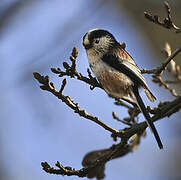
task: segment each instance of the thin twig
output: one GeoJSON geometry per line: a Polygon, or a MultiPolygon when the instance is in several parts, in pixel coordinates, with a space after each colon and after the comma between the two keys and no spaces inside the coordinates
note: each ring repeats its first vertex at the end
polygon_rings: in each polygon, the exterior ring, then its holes
{"type": "Polygon", "coordinates": [[[90,85],[91,90],[95,88],[96,87],[102,88],[101,84],[95,79],[97,78],[92,77],[91,73],[88,69],[88,77],[84,76],[79,72],[77,71],[76,66],[76,59],[78,55],[78,49],[74,47],[72,51],[72,53],[70,57],[70,60],[72,64],[70,66],[67,62],[63,62],[63,66],[65,70],[66,71],[63,71],[59,68],[51,68],[51,71],[56,74],[60,76],[58,77],[68,76],[72,78],[76,78],[75,77],[79,80],[85,82],[85,83],[90,85]]]}
{"type": "Polygon", "coordinates": [[[115,112],[112,112],[112,115],[114,119],[118,121],[123,123],[124,124],[129,125],[127,126],[132,126],[132,123],[129,122],[124,120],[123,118],[123,120],[118,117],[115,112]]]}
{"type": "Polygon", "coordinates": [[[166,59],[164,63],[162,63],[162,65],[156,68],[151,70],[148,70],[144,69],[140,71],[143,73],[151,74],[160,75],[161,74],[163,70],[165,70],[166,67],[173,58],[181,52],[181,47],[179,48],[178,48],[166,59]]]}
{"type": "Polygon", "coordinates": [[[134,150],[139,143],[140,136],[137,136],[137,138],[135,138],[131,141],[129,145],[128,145],[124,142],[118,143],[120,144],[113,145],[109,148],[104,150],[100,150],[93,152],[91,152],[85,156],[82,163],[84,167],[78,170],[75,169],[71,167],[64,167],[58,160],[57,163],[54,165],[59,169],[56,169],[52,167],[46,162],[42,162],[41,164],[43,168],[44,171],[51,174],[63,175],[72,176],[74,175],[80,177],[86,177],[86,175],[89,178],[97,177],[95,178],[100,179],[104,178],[104,169],[105,163],[111,160],[112,159],[123,156],[134,150]]]}
{"type": "MultiPolygon", "coordinates": [[[[166,83],[175,84],[179,83],[181,80],[181,70],[179,65],[177,65],[175,61],[173,60],[175,59],[172,59],[166,68],[167,71],[172,74],[173,77],[177,79],[175,81],[171,81],[167,80],[165,81],[166,83]]],[[[165,57],[169,57],[170,56],[172,51],[171,48],[170,44],[169,43],[165,43],[165,46],[163,50],[161,51],[167,56],[165,57]]]]}
{"type": "Polygon", "coordinates": [[[152,76],[153,78],[153,82],[158,83],[159,83],[159,87],[160,86],[166,87],[164,88],[170,91],[169,92],[174,96],[177,97],[178,95],[176,92],[176,90],[170,87],[170,85],[163,80],[161,76],[154,75],[152,76]]]}
{"type": "Polygon", "coordinates": [[[167,17],[165,17],[163,21],[161,21],[159,16],[158,15],[154,15],[154,16],[147,12],[144,12],[145,18],[152,22],[161,26],[168,29],[174,29],[176,33],[180,33],[181,32],[180,28],[175,25],[172,20],[171,15],[171,9],[168,3],[168,2],[165,1],[164,4],[167,15],[167,17]]]}
{"type": "Polygon", "coordinates": [[[49,78],[48,76],[42,76],[38,73],[36,72],[32,73],[34,74],[35,79],[39,81],[39,83],[44,84],[39,87],[43,90],[45,90],[51,92],[53,95],[60,99],[73,110],[74,110],[74,112],[79,114],[81,116],[94,122],[98,124],[106,130],[107,130],[112,133],[118,136],[121,136],[120,132],[117,130],[109,126],[104,123],[97,117],[92,115],[85,110],[80,108],[77,102],[76,104],[73,99],[71,97],[63,95],[62,92],[65,86],[66,82],[64,79],[62,83],[61,90],[59,91],[57,90],[51,86],[50,87],[49,78]]]}

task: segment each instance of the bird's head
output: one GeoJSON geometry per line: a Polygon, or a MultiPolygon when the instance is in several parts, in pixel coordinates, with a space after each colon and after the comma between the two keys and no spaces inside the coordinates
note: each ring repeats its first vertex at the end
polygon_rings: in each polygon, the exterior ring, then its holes
{"type": "Polygon", "coordinates": [[[92,53],[99,54],[101,53],[102,54],[109,52],[111,48],[113,48],[117,43],[117,42],[113,35],[107,31],[102,29],[93,29],[89,31],[83,36],[83,45],[88,53],[90,50],[92,53]]]}

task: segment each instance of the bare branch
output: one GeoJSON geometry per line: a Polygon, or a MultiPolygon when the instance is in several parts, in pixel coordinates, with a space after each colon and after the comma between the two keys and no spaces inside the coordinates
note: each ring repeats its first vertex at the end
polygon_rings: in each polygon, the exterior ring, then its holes
{"type": "Polygon", "coordinates": [[[176,33],[180,33],[181,32],[180,28],[175,25],[172,20],[171,15],[171,9],[168,3],[168,2],[165,1],[164,4],[167,15],[167,17],[165,17],[163,21],[161,21],[159,16],[158,15],[154,15],[154,16],[147,12],[144,12],[145,18],[152,22],[161,26],[168,29],[174,29],[176,33]]]}
{"type": "Polygon", "coordinates": [[[51,92],[53,95],[60,99],[73,110],[74,110],[74,112],[79,114],[81,116],[94,122],[98,124],[106,130],[107,130],[116,135],[117,136],[121,136],[121,133],[115,129],[114,129],[111,127],[102,122],[98,117],[92,115],[85,110],[80,108],[77,102],[76,104],[72,98],[68,96],[64,96],[62,93],[63,89],[64,89],[66,84],[66,80],[64,79],[62,83],[62,85],[60,91],[57,90],[49,84],[53,84],[51,83],[49,83],[49,77],[47,76],[41,76],[39,73],[35,72],[34,73],[34,78],[39,81],[40,84],[44,84],[39,87],[43,90],[45,90],[51,92]]]}
{"type": "MultiPolygon", "coordinates": [[[[177,79],[173,81],[166,80],[168,81],[165,81],[166,83],[173,84],[179,83],[181,80],[181,73],[180,66],[176,64],[177,63],[173,60],[175,59],[172,59],[166,68],[168,72],[169,72],[177,79]]],[[[167,56],[165,57],[169,57],[170,56],[172,51],[169,43],[165,43],[165,46],[162,52],[167,56]]]]}
{"type": "Polygon", "coordinates": [[[123,120],[118,117],[115,112],[112,112],[112,115],[114,119],[118,121],[123,123],[124,124],[129,125],[127,126],[132,126],[132,122],[131,124],[130,122],[123,119],[123,120]]]}
{"type": "Polygon", "coordinates": [[[162,65],[156,68],[151,70],[148,70],[144,69],[140,71],[143,73],[151,74],[160,75],[161,74],[163,70],[165,70],[166,67],[170,62],[173,58],[181,52],[181,47],[179,48],[178,48],[166,59],[164,63],[162,63],[162,65]]]}
{"type": "MultiPolygon", "coordinates": [[[[122,106],[128,109],[132,108],[133,107],[119,99],[115,99],[115,100],[114,104],[117,105],[122,106]]],[[[137,106],[135,105],[136,103],[136,101],[135,103],[134,105],[137,106]]],[[[130,102],[130,104],[131,104],[131,103],[130,102]]]]}
{"type": "MultiPolygon", "coordinates": [[[[159,103],[161,104],[155,109],[156,114],[151,118],[153,122],[158,120],[162,119],[167,116],[170,117],[173,113],[178,112],[181,108],[181,96],[178,97],[174,100],[170,102],[159,103]]],[[[127,138],[130,138],[132,136],[136,133],[141,132],[146,129],[147,125],[146,121],[141,123],[136,124],[130,128],[127,128],[125,134],[123,135],[127,138]]]]}
{"type": "Polygon", "coordinates": [[[175,90],[176,89],[171,88],[169,84],[177,83],[180,82],[181,78],[180,72],[180,68],[173,60],[174,57],[178,55],[181,51],[181,47],[176,49],[172,54],[171,52],[171,48],[169,44],[167,43],[165,46],[164,50],[163,51],[165,55],[166,53],[167,58],[163,64],[162,62],[162,65],[154,69],[150,70],[143,69],[142,72],[143,73],[154,74],[152,75],[153,79],[153,82],[158,83],[160,87],[161,86],[165,87],[165,89],[169,90],[172,95],[176,97],[178,96],[178,95],[175,90]],[[175,81],[171,81],[165,80],[165,81],[163,80],[161,75],[162,73],[166,68],[177,80],[175,81]],[[169,65],[171,66],[168,66],[169,65]]]}
{"type": "Polygon", "coordinates": [[[152,76],[153,78],[153,82],[160,84],[158,85],[161,86],[165,87],[165,89],[169,90],[169,91],[173,96],[177,97],[178,95],[175,90],[176,89],[171,88],[167,82],[163,80],[161,76],[154,75],[152,76]]]}
{"type": "Polygon", "coordinates": [[[51,71],[54,73],[59,75],[59,77],[67,76],[72,78],[76,78],[75,77],[79,80],[85,82],[85,83],[90,85],[90,88],[91,90],[95,88],[96,87],[102,88],[101,84],[95,79],[97,78],[93,78],[91,74],[90,70],[88,70],[88,77],[83,76],[83,75],[76,70],[76,59],[78,55],[78,49],[74,47],[72,51],[72,53],[70,57],[70,60],[72,64],[70,66],[67,62],[63,62],[63,66],[65,70],[66,71],[63,71],[59,68],[51,68],[51,71]]]}
{"type": "Polygon", "coordinates": [[[43,168],[44,171],[51,174],[64,175],[70,176],[74,175],[80,177],[86,177],[90,178],[97,177],[95,178],[100,179],[104,178],[104,171],[106,162],[107,162],[115,158],[121,157],[136,149],[137,145],[139,144],[141,135],[137,135],[131,139],[129,146],[124,142],[118,143],[120,144],[112,145],[110,148],[102,150],[95,151],[91,152],[86,155],[85,156],[82,162],[82,165],[85,167],[78,170],[73,169],[75,168],[69,167],[65,167],[57,161],[58,162],[54,165],[59,169],[56,169],[52,167],[46,162],[42,162],[41,164],[43,168]]]}

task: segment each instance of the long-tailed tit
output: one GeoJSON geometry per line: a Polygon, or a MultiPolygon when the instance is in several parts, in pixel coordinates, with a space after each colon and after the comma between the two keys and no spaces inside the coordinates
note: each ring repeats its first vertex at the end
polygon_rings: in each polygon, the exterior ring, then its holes
{"type": "Polygon", "coordinates": [[[103,87],[106,92],[110,95],[117,98],[122,98],[128,96],[133,98],[136,100],[137,104],[144,116],[146,120],[148,125],[153,133],[160,149],[164,147],[163,146],[157,131],[144,104],[139,94],[139,88],[143,88],[147,96],[150,101],[154,101],[156,98],[149,89],[144,77],[142,75],[140,70],[136,64],[133,59],[122,47],[116,40],[112,34],[105,30],[101,29],[93,29],[86,33],[83,38],[83,46],[85,47],[91,69],[103,87]]]}

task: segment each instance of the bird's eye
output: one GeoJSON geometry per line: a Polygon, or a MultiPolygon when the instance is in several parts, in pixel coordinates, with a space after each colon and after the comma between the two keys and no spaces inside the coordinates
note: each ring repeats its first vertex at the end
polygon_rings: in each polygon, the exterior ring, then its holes
{"type": "Polygon", "coordinates": [[[96,38],[95,43],[98,44],[99,42],[98,38],[97,40],[96,38]]]}

